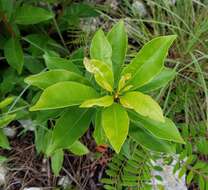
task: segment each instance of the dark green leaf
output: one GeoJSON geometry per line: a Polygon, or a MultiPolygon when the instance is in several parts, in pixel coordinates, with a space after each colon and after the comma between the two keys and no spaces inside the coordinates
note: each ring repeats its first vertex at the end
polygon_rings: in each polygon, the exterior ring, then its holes
{"type": "Polygon", "coordinates": [[[7,19],[10,20],[10,18],[13,12],[14,8],[14,1],[12,0],[0,0],[0,12],[4,12],[4,14],[6,14],[7,19]]]}
{"type": "Polygon", "coordinates": [[[20,43],[19,40],[13,37],[9,39],[6,43],[4,47],[4,54],[9,65],[15,69],[16,69],[19,74],[21,74],[24,62],[24,60],[22,48],[20,43]]]}
{"type": "Polygon", "coordinates": [[[73,3],[73,4],[66,8],[65,10],[65,14],[64,16],[69,18],[70,19],[74,17],[94,17],[99,15],[100,14],[96,11],[95,7],[88,5],[90,4],[80,3],[73,3]]]}
{"type": "Polygon", "coordinates": [[[28,57],[24,57],[24,61],[25,63],[24,65],[27,70],[32,74],[36,74],[42,72],[45,68],[44,64],[39,60],[32,56],[26,56],[28,57]]]}
{"type": "Polygon", "coordinates": [[[72,61],[67,59],[58,57],[52,56],[48,54],[44,54],[44,56],[43,56],[48,69],[52,70],[53,69],[63,69],[73,72],[80,74],[81,74],[80,70],[78,69],[76,65],[74,65],[72,61]]]}
{"type": "Polygon", "coordinates": [[[71,108],[69,111],[65,112],[57,122],[54,129],[51,143],[47,150],[47,154],[49,155],[56,150],[62,148],[68,148],[84,134],[88,128],[92,118],[93,112],[94,111],[89,109],[71,108]]]}
{"type": "Polygon", "coordinates": [[[16,16],[15,21],[17,24],[25,25],[36,24],[53,18],[55,16],[52,13],[44,9],[39,7],[35,7],[30,5],[23,5],[23,6],[18,8],[16,12],[16,16]]]}

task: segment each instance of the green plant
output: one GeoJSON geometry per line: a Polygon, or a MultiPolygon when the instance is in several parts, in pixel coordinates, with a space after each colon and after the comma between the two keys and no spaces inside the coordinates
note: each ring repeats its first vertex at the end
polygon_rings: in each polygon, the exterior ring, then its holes
{"type": "Polygon", "coordinates": [[[179,157],[175,159],[177,161],[174,167],[173,173],[174,172],[178,171],[178,177],[180,178],[185,175],[186,177],[186,182],[189,186],[193,186],[194,187],[197,183],[200,190],[206,190],[208,187],[208,165],[207,160],[208,156],[207,147],[208,140],[206,139],[207,127],[205,122],[201,122],[193,125],[181,124],[180,127],[181,128],[183,137],[186,142],[186,147],[178,145],[177,150],[178,148],[179,157]]]}
{"type": "Polygon", "coordinates": [[[163,63],[169,48],[176,37],[175,35],[158,37],[154,39],[145,45],[128,65],[124,65],[127,48],[127,36],[123,21],[119,21],[106,36],[101,29],[97,31],[92,40],[90,51],[90,55],[91,59],[85,58],[84,63],[86,71],[79,70],[77,66],[61,58],[46,53],[44,57],[50,71],[48,71],[25,78],[25,82],[43,90],[38,101],[29,109],[32,111],[46,111],[55,112],[59,111],[60,117],[57,121],[53,130],[47,147],[45,153],[50,156],[60,149],[65,149],[69,147],[84,134],[92,121],[95,127],[94,136],[97,144],[103,144],[109,141],[115,151],[119,153],[122,146],[126,139],[128,134],[140,144],[146,148],[161,152],[174,152],[174,145],[172,142],[182,143],[184,142],[173,122],[169,119],[164,117],[160,106],[149,96],[143,93],[155,89],[159,88],[167,83],[176,74],[171,70],[163,67],[163,63]]]}
{"type": "Polygon", "coordinates": [[[100,181],[104,184],[104,188],[108,190],[112,190],[114,189],[118,190],[127,189],[143,189],[147,190],[150,189],[154,189],[155,186],[159,187],[159,185],[153,183],[154,179],[158,177],[157,175],[153,175],[152,171],[156,168],[156,169],[160,168],[153,165],[152,161],[156,155],[145,148],[137,144],[134,140],[130,138],[126,141],[124,146],[119,154],[115,154],[109,163],[105,172],[106,174],[100,181]]]}
{"type": "MultiPolygon", "coordinates": [[[[0,100],[2,100],[1,105],[1,114],[0,118],[1,128],[5,126],[14,120],[25,119],[32,119],[33,116],[27,110],[28,106],[27,102],[31,101],[32,91],[25,97],[25,93],[28,88],[23,81],[23,78],[29,75],[38,73],[45,69],[45,66],[42,60],[42,56],[44,52],[51,52],[56,51],[56,55],[60,54],[64,55],[68,54],[68,48],[65,41],[63,41],[62,33],[65,31],[81,30],[79,27],[80,18],[93,17],[98,16],[99,14],[96,9],[88,4],[84,3],[60,2],[61,9],[61,13],[51,10],[56,6],[49,1],[43,3],[32,1],[26,1],[0,0],[0,21],[1,25],[0,40],[0,59],[1,63],[0,78],[0,100]],[[54,34],[58,34],[60,40],[54,39],[54,34]],[[11,100],[10,95],[13,101],[3,107],[3,105],[11,100]]],[[[83,50],[81,48],[71,56],[72,58],[77,59],[81,56],[83,50]]],[[[1,136],[3,136],[3,130],[1,129],[1,136]]],[[[0,146],[4,147],[2,144],[0,140],[0,146]]]]}

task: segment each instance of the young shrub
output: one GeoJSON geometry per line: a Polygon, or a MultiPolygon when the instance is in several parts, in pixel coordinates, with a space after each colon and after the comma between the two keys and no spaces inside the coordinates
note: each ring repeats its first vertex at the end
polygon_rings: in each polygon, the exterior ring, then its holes
{"type": "Polygon", "coordinates": [[[158,103],[145,93],[163,86],[174,77],[175,72],[164,67],[164,61],[171,45],[176,37],[175,35],[163,36],[158,37],[145,44],[135,57],[128,65],[125,65],[125,58],[128,45],[127,35],[123,21],[119,21],[106,36],[101,29],[97,31],[92,40],[90,51],[90,58],[84,58],[83,63],[87,71],[83,74],[75,69],[76,65],[68,65],[74,70],[67,70],[64,68],[53,69],[40,74],[31,76],[25,79],[28,84],[36,86],[43,90],[42,94],[36,104],[30,108],[31,111],[50,110],[55,110],[59,109],[63,112],[55,124],[49,144],[46,151],[47,155],[51,156],[59,149],[66,149],[78,140],[86,131],[91,123],[94,125],[94,138],[98,144],[109,142],[114,150],[119,153],[128,135],[129,135],[142,146],[151,150],[161,152],[174,152],[174,144],[171,142],[184,143],[176,127],[172,121],[164,116],[163,112],[158,103]]]}

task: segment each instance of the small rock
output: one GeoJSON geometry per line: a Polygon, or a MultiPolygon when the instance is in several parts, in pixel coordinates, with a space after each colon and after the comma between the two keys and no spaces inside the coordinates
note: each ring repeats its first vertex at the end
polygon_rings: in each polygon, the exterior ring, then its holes
{"type": "Polygon", "coordinates": [[[47,170],[47,159],[45,157],[42,161],[42,165],[41,172],[46,172],[47,170]]]}
{"type": "Polygon", "coordinates": [[[7,171],[5,167],[2,165],[0,165],[0,185],[4,185],[5,184],[5,180],[7,179],[5,179],[7,171]]]}
{"type": "Polygon", "coordinates": [[[154,175],[158,175],[162,177],[163,181],[162,182],[158,181],[158,184],[162,184],[164,186],[165,190],[187,190],[186,184],[185,181],[185,176],[183,176],[180,180],[178,177],[178,171],[174,174],[173,175],[173,170],[174,166],[176,163],[175,159],[171,165],[164,165],[161,159],[156,162],[156,165],[158,165],[163,168],[163,171],[154,171],[153,173],[154,175]]]}
{"type": "Polygon", "coordinates": [[[32,120],[18,120],[24,128],[30,131],[35,131],[35,128],[33,124],[32,120]]]}
{"type": "Polygon", "coordinates": [[[17,132],[15,128],[9,127],[4,127],[3,130],[4,134],[9,137],[11,138],[15,137],[16,133],[17,132]]]}
{"type": "Polygon", "coordinates": [[[43,188],[39,187],[27,187],[22,190],[43,190],[43,188]]]}
{"type": "Polygon", "coordinates": [[[176,0],[169,0],[171,5],[175,5],[176,4],[176,0]]]}
{"type": "Polygon", "coordinates": [[[132,5],[132,9],[133,9],[135,15],[137,15],[141,17],[143,17],[147,15],[147,11],[145,6],[144,3],[138,0],[135,0],[132,5]]]}
{"type": "Polygon", "coordinates": [[[59,179],[58,184],[58,185],[64,188],[65,190],[65,188],[69,188],[70,187],[72,182],[69,178],[68,176],[63,176],[59,179]]]}

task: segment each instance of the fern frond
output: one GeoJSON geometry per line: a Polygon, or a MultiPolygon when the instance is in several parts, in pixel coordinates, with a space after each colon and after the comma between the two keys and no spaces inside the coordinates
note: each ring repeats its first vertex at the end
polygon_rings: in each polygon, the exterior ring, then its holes
{"type": "Polygon", "coordinates": [[[130,157],[123,152],[119,154],[114,156],[111,161],[108,165],[108,169],[106,171],[107,177],[102,179],[101,181],[104,185],[105,190],[120,190],[125,189],[138,190],[142,189],[143,190],[152,189],[151,186],[151,177],[152,179],[151,173],[152,167],[150,154],[140,146],[136,145],[130,157]]]}

